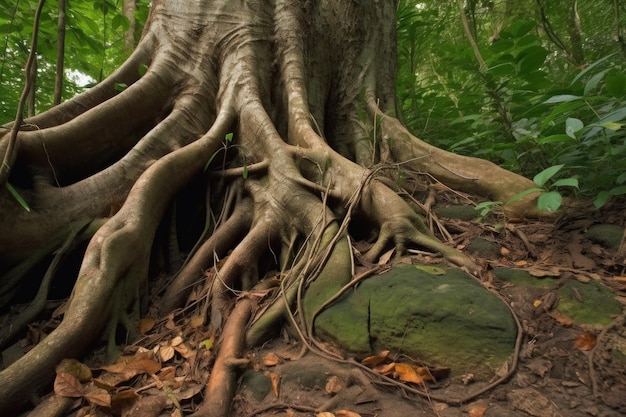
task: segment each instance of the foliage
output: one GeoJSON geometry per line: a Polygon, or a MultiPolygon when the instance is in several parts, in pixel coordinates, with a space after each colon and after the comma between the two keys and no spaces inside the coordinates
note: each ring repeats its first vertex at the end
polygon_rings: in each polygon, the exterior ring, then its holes
{"type": "MultiPolygon", "coordinates": [[[[464,154],[483,157],[529,177],[555,166],[562,166],[560,174],[580,182],[580,196],[594,199],[598,208],[611,197],[626,194],[626,132],[626,79],[623,54],[611,39],[612,28],[604,23],[612,11],[588,7],[579,11],[589,24],[583,28],[583,34],[588,36],[577,59],[584,57],[596,59],[592,64],[573,66],[574,42],[560,41],[570,38],[567,7],[547,1],[542,14],[537,5],[502,2],[466,2],[465,11],[472,22],[473,34],[487,68],[481,69],[477,58],[461,28],[458,8],[454,14],[449,4],[406,0],[401,2],[398,23],[398,37],[400,70],[398,76],[399,101],[407,126],[418,135],[426,137],[433,145],[464,154]],[[549,21],[553,34],[546,33],[544,21],[549,21]]],[[[551,196],[556,199],[559,191],[543,189],[542,204],[551,196]]]]}
{"type": "MultiPolygon", "coordinates": [[[[64,98],[72,97],[101,80],[115,69],[130,53],[123,48],[123,33],[129,26],[128,20],[122,13],[121,0],[98,0],[91,2],[67,0],[66,22],[64,98]]],[[[13,120],[16,114],[18,100],[23,88],[24,78],[23,70],[28,55],[33,26],[33,17],[38,1],[32,0],[0,0],[0,37],[5,39],[0,55],[0,124],[13,120]]],[[[37,49],[37,86],[35,94],[37,112],[41,112],[52,105],[57,47],[57,23],[58,17],[57,2],[45,2],[40,25],[40,34],[37,49]]],[[[137,0],[138,6],[136,14],[136,40],[139,37],[147,14],[147,0],[137,0]]]]}

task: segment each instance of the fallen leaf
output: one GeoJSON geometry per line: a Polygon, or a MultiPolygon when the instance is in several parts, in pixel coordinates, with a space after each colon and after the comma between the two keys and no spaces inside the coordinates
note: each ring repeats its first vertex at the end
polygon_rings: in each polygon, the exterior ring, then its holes
{"type": "Polygon", "coordinates": [[[328,394],[336,394],[341,391],[344,387],[344,385],[341,381],[337,376],[333,376],[328,379],[328,380],[325,386],[325,392],[328,394]]]}
{"type": "Polygon", "coordinates": [[[317,414],[316,413],[316,417],[334,417],[336,416],[332,413],[328,412],[322,412],[317,414]]]}
{"type": "Polygon", "coordinates": [[[488,407],[488,403],[484,400],[480,400],[470,404],[466,407],[469,417],[483,417],[484,414],[488,407]]]}
{"type": "Polygon", "coordinates": [[[533,302],[533,306],[535,309],[539,307],[542,303],[542,301],[538,299],[537,299],[533,302]]]}
{"type": "Polygon", "coordinates": [[[502,256],[506,256],[510,254],[510,253],[509,249],[505,247],[501,247],[500,249],[500,253],[502,256]]]}
{"type": "Polygon", "coordinates": [[[571,318],[563,314],[556,312],[552,312],[551,315],[554,320],[560,325],[567,328],[573,326],[574,322],[571,318]]]}
{"type": "Polygon", "coordinates": [[[391,257],[395,251],[395,248],[393,248],[385,253],[379,258],[378,265],[384,265],[388,263],[391,258],[391,257]]]}
{"type": "Polygon", "coordinates": [[[172,346],[166,345],[168,346],[164,346],[160,347],[159,352],[159,357],[161,361],[162,362],[166,362],[173,358],[175,354],[175,350],[172,346]]]}
{"type": "Polygon", "coordinates": [[[417,384],[421,384],[425,381],[418,374],[416,370],[412,365],[404,363],[396,363],[394,369],[398,376],[401,381],[405,382],[409,382],[417,384]]]}
{"type": "Polygon", "coordinates": [[[83,393],[83,387],[79,380],[74,376],[68,373],[63,372],[59,372],[56,376],[54,383],[54,393],[60,396],[65,397],[75,398],[82,397],[83,393]]]}
{"type": "Polygon", "coordinates": [[[596,343],[596,336],[592,333],[586,332],[580,334],[575,340],[575,347],[580,350],[587,351],[592,350],[596,343]]]}
{"type": "Polygon", "coordinates": [[[111,397],[107,391],[103,389],[99,388],[94,388],[94,389],[84,394],[84,398],[92,404],[101,406],[106,407],[111,407],[111,397]]]}
{"type": "Polygon", "coordinates": [[[384,375],[387,375],[393,372],[395,368],[396,363],[391,363],[387,364],[383,364],[376,366],[373,368],[374,372],[384,375]]]}
{"type": "Polygon", "coordinates": [[[174,346],[174,350],[180,354],[183,358],[188,359],[194,354],[194,350],[190,349],[186,343],[181,343],[181,344],[174,346]]]}
{"type": "Polygon", "coordinates": [[[335,412],[335,416],[338,417],[361,417],[361,415],[357,413],[347,410],[339,410],[335,412]]]}
{"type": "Polygon", "coordinates": [[[92,372],[88,366],[74,359],[63,359],[57,366],[55,370],[57,374],[60,373],[67,373],[72,375],[78,379],[82,383],[91,381],[92,377],[92,372]]]}
{"type": "Polygon", "coordinates": [[[270,367],[278,365],[280,362],[280,358],[275,353],[271,352],[264,356],[262,360],[263,365],[270,367]]]}
{"type": "Polygon", "coordinates": [[[139,322],[139,330],[140,334],[144,335],[153,328],[156,323],[156,319],[149,317],[145,317],[147,318],[142,318],[139,322]]]}
{"type": "Polygon", "coordinates": [[[443,269],[435,266],[427,265],[416,265],[415,268],[422,271],[432,275],[436,275],[437,276],[446,274],[446,271],[443,269]]]}
{"type": "Polygon", "coordinates": [[[279,399],[279,394],[280,376],[277,374],[273,372],[268,372],[267,375],[270,379],[273,393],[277,399],[278,397],[279,399]]]}
{"type": "Polygon", "coordinates": [[[196,328],[198,328],[204,325],[205,317],[204,315],[198,315],[191,317],[190,324],[191,327],[195,329],[196,328]]]}

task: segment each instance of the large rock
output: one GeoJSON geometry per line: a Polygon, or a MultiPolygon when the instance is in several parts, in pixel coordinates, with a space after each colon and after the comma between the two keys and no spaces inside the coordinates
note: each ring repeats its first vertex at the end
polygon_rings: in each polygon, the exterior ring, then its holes
{"type": "Polygon", "coordinates": [[[365,280],[354,290],[350,291],[340,300],[325,310],[315,320],[316,335],[333,342],[353,353],[372,353],[387,349],[397,352],[401,352],[430,364],[450,367],[455,375],[470,373],[487,378],[508,359],[513,352],[516,335],[515,323],[508,309],[503,302],[462,271],[457,269],[425,267],[412,265],[397,265],[388,272],[365,280]]]}

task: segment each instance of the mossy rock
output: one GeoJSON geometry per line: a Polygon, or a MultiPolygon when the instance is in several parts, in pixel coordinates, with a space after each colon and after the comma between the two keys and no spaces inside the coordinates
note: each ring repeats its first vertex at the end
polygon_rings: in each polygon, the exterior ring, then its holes
{"type": "Polygon", "coordinates": [[[581,324],[598,325],[606,326],[612,323],[615,316],[621,314],[622,310],[621,304],[615,298],[613,292],[602,285],[593,281],[586,283],[572,280],[568,282],[558,290],[559,297],[559,302],[557,306],[557,311],[569,317],[577,323],[581,324]]]}
{"type": "Polygon", "coordinates": [[[318,316],[315,323],[316,334],[354,353],[372,353],[387,349],[397,352],[401,352],[430,364],[450,367],[455,375],[471,372],[480,377],[489,378],[513,353],[516,334],[515,323],[506,305],[500,299],[459,269],[405,265],[397,265],[387,273],[367,279],[318,316]]]}
{"type": "Polygon", "coordinates": [[[533,276],[529,273],[527,271],[502,267],[493,269],[492,273],[499,279],[508,282],[517,286],[530,287],[539,287],[548,288],[556,285],[556,280],[549,278],[538,278],[533,276]]]}
{"type": "Polygon", "coordinates": [[[586,233],[585,237],[595,242],[597,242],[607,248],[616,250],[620,247],[624,234],[624,229],[618,226],[609,224],[598,224],[590,227],[586,233]]]}

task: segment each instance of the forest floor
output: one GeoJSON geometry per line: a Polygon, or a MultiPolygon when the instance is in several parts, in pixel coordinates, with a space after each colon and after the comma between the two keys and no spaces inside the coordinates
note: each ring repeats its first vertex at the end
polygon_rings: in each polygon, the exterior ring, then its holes
{"type": "MultiPolygon", "coordinates": [[[[626,303],[626,252],[622,248],[610,249],[588,238],[587,231],[594,224],[625,226],[625,207],[616,204],[598,211],[579,205],[568,207],[559,218],[542,221],[506,219],[493,212],[486,221],[452,219],[439,216],[439,224],[449,232],[452,244],[472,256],[484,270],[480,280],[507,299],[523,325],[524,335],[515,372],[507,380],[464,404],[448,404],[441,398],[462,398],[486,385],[488,381],[474,381],[471,375],[451,375],[432,382],[397,384],[381,381],[364,370],[309,352],[302,356],[302,344],[291,330],[285,329],[269,343],[246,353],[251,362],[242,373],[239,389],[233,404],[233,416],[403,417],[408,416],[469,417],[588,417],[616,417],[626,414],[626,335],[623,310],[626,303]],[[583,325],[553,309],[559,302],[556,289],[571,280],[582,282],[594,281],[610,289],[623,313],[613,315],[607,325],[583,325]],[[534,278],[551,285],[519,286],[496,278],[491,271],[501,267],[528,270],[534,278]],[[471,242],[477,238],[490,242],[493,252],[471,252],[471,242]],[[421,390],[420,396],[409,391],[421,390]]],[[[144,335],[124,349],[122,362],[93,370],[96,379],[78,388],[70,381],[57,381],[56,390],[79,389],[73,415],[156,417],[189,415],[200,401],[214,355],[198,307],[183,318],[172,315],[161,320],[142,319],[140,326],[144,335]]],[[[433,208],[467,204],[467,200],[454,194],[439,194],[433,208]]],[[[31,329],[30,336],[42,329],[35,325],[31,329]]],[[[100,359],[93,357],[86,362],[92,365],[100,359]]],[[[27,347],[29,340],[22,340],[19,347],[27,347]]],[[[494,377],[507,370],[495,370],[494,377]]]]}

